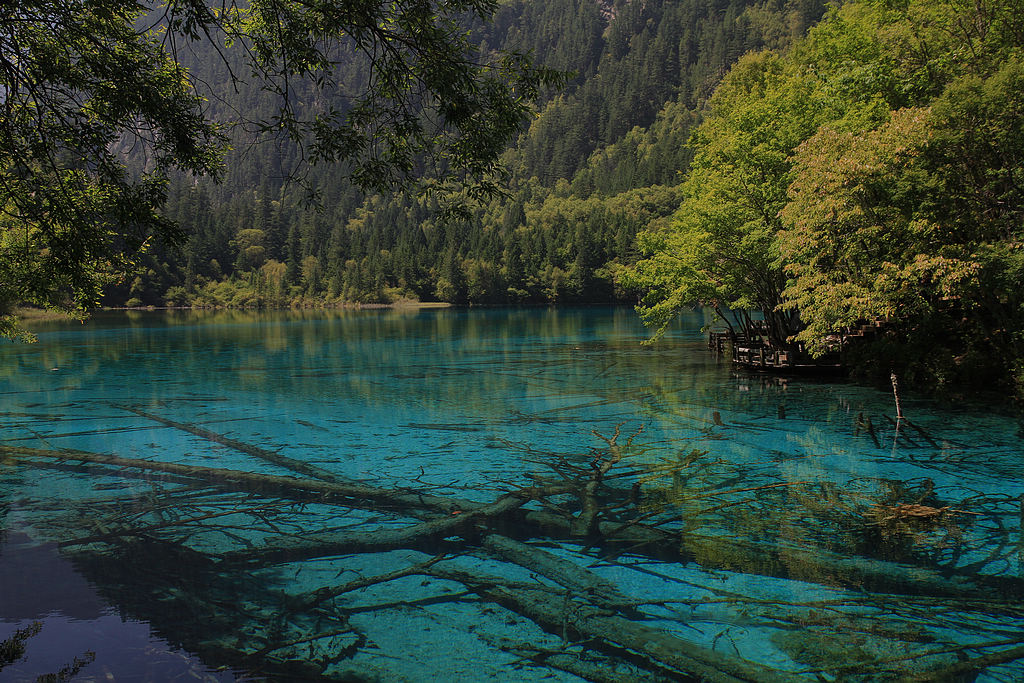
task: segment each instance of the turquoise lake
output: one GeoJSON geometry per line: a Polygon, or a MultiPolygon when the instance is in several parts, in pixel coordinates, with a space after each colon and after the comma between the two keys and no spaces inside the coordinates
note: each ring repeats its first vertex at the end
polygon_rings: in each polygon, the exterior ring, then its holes
{"type": "Polygon", "coordinates": [[[0,344],[0,641],[24,647],[10,663],[0,658],[0,681],[29,680],[64,669],[78,680],[610,681],[707,680],[737,681],[1024,680],[1024,446],[1019,418],[983,403],[943,402],[905,392],[898,422],[892,390],[740,372],[707,350],[702,313],[687,314],[654,345],[631,308],[432,309],[293,312],[120,312],[99,314],[86,325],[42,323],[37,345],[0,344]]]}

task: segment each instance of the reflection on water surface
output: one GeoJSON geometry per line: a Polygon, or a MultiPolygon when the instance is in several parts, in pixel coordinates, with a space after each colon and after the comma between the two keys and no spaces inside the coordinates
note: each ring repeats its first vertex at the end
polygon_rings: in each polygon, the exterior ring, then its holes
{"type": "Polygon", "coordinates": [[[628,309],[530,309],[197,314],[190,312],[112,314],[78,325],[44,329],[36,346],[0,346],[0,524],[8,533],[0,558],[0,640],[41,619],[42,631],[25,639],[27,658],[0,671],[15,681],[34,656],[52,671],[78,662],[83,677],[104,661],[163,662],[174,655],[198,676],[245,676],[303,680],[677,680],[688,675],[714,680],[1018,680],[1023,676],[1021,450],[1016,421],[978,406],[940,407],[923,397],[903,397],[906,421],[895,421],[891,394],[848,385],[735,374],[707,354],[696,313],[654,346],[628,309]],[[82,631],[92,631],[136,654],[105,654],[82,631]],[[28,649],[47,638],[62,645],[47,660],[28,649]],[[48,593],[21,587],[40,580],[48,593]]]}
{"type": "Polygon", "coordinates": [[[149,624],[121,615],[101,597],[69,561],[61,556],[55,543],[37,541],[22,531],[5,528],[0,550],[0,681],[163,681],[178,680],[223,681],[236,680],[236,675],[226,671],[212,671],[197,659],[152,634],[149,624]]]}

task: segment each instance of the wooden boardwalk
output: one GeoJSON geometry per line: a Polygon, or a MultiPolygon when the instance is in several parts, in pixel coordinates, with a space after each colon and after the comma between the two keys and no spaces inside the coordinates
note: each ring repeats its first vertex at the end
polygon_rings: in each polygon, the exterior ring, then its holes
{"type": "Polygon", "coordinates": [[[833,336],[831,351],[821,358],[812,358],[800,343],[788,348],[779,348],[771,343],[765,329],[757,327],[736,333],[728,331],[710,331],[708,338],[708,347],[718,355],[730,354],[733,364],[752,371],[804,374],[836,375],[846,372],[841,353],[849,346],[874,337],[881,331],[883,325],[879,320],[874,323],[848,328],[833,336]]]}

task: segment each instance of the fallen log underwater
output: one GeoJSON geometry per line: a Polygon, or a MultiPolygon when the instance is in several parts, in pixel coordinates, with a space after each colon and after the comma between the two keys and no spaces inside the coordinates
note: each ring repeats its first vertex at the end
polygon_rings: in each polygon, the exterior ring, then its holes
{"type": "MultiPolygon", "coordinates": [[[[619,593],[610,582],[582,567],[506,537],[488,533],[481,547],[497,556],[542,575],[565,587],[552,593],[533,585],[510,585],[507,579],[432,563],[404,571],[393,572],[375,582],[362,581],[337,591],[321,590],[308,597],[304,605],[307,609],[360,587],[417,573],[463,584],[472,591],[534,621],[544,628],[570,632],[595,643],[594,647],[614,657],[624,650],[639,654],[645,667],[672,677],[690,676],[712,681],[789,681],[797,678],[704,648],[620,616],[609,616],[609,608],[635,613],[630,599],[619,593]],[[568,600],[573,604],[571,619],[565,614],[568,600]]],[[[536,489],[528,488],[504,495],[492,504],[470,506],[460,502],[465,512],[415,524],[397,531],[345,534],[332,538],[310,535],[291,544],[274,544],[236,551],[209,559],[208,570],[236,564],[249,570],[255,565],[277,564],[340,554],[374,552],[401,547],[418,547],[440,534],[448,536],[467,526],[504,514],[544,495],[563,492],[565,485],[536,489]]],[[[22,461],[32,458],[51,457],[119,467],[134,467],[175,474],[204,477],[209,482],[232,485],[241,483],[248,490],[261,476],[181,466],[89,454],[80,451],[51,453],[37,449],[0,446],[0,457],[22,461]]],[[[329,494],[352,493],[336,481],[318,486],[313,482],[296,480],[295,490],[306,499],[310,489],[322,488],[329,494]]],[[[413,501],[398,495],[403,502],[426,506],[437,503],[430,497],[413,501]]],[[[393,497],[381,490],[371,500],[394,502],[393,497]]],[[[275,478],[270,485],[277,493],[290,486],[275,478]]],[[[114,534],[85,540],[95,543],[115,541],[114,534]]],[[[291,611],[304,600],[292,596],[286,602],[291,611]]]]}
{"type": "MultiPolygon", "coordinates": [[[[379,575],[278,597],[282,611],[296,616],[327,609],[344,614],[334,601],[355,591],[417,575],[458,583],[480,599],[500,605],[568,641],[580,640],[610,662],[638,668],[642,680],[785,681],[808,680],[796,672],[743,659],[687,640],[651,624],[641,608],[646,604],[590,569],[521,540],[556,539],[678,562],[695,562],[708,569],[723,569],[896,595],[945,597],[1005,604],[1024,594],[1024,583],[1013,577],[953,576],[936,568],[916,567],[864,557],[853,558],[801,548],[782,550],[722,536],[702,536],[658,523],[603,518],[606,511],[622,503],[609,504],[605,475],[624,458],[617,432],[604,440],[608,449],[588,466],[579,466],[576,479],[542,483],[507,491],[488,503],[407,489],[385,489],[279,459],[275,464],[322,479],[275,475],[135,459],[78,451],[57,451],[0,445],[0,461],[24,464],[47,462],[63,465],[86,463],[113,473],[124,470],[143,471],[266,499],[399,513],[414,523],[368,531],[333,531],[286,535],[218,553],[197,551],[157,534],[176,527],[172,521],[65,540],[65,546],[88,554],[90,545],[111,545],[128,554],[136,543],[172,544],[174,553],[198,558],[205,571],[245,575],[253,570],[334,557],[395,550],[442,551],[429,560],[379,575]],[[503,562],[546,579],[550,584],[523,584],[451,563],[451,559],[468,553],[503,562]]],[[[966,659],[974,665],[930,659],[914,675],[927,679],[928,671],[972,671],[1019,658],[997,652],[966,659]]],[[[252,664],[256,653],[290,651],[300,642],[293,627],[289,636],[259,647],[221,653],[232,661],[252,664]]],[[[326,658],[332,662],[356,652],[364,641],[354,629],[342,629],[321,637],[343,654],[326,658]]],[[[261,450],[198,428],[186,431],[260,458],[261,450]]],[[[537,653],[536,661],[581,675],[589,668],[561,662],[562,656],[537,653]]],[[[137,414],[184,430],[185,425],[133,410],[137,414]]],[[[210,514],[177,522],[178,527],[212,519],[210,514]]],[[[897,674],[879,670],[879,681],[897,674]]]]}
{"type": "MultiPolygon", "coordinates": [[[[0,456],[19,461],[44,458],[160,472],[197,479],[227,489],[309,502],[342,504],[355,506],[378,505],[403,510],[417,516],[432,513],[451,515],[397,531],[354,533],[337,538],[306,538],[300,542],[269,545],[257,552],[240,552],[223,557],[226,561],[265,565],[335,555],[345,552],[365,552],[417,546],[452,535],[481,518],[503,518],[525,537],[578,538],[576,516],[541,510],[522,510],[525,503],[572,490],[564,484],[541,487],[528,487],[504,495],[492,504],[483,504],[467,499],[384,489],[358,483],[326,482],[279,475],[257,474],[236,470],[139,460],[72,450],[57,451],[0,445],[0,456]]],[[[864,589],[876,592],[985,600],[1024,597],[1024,578],[991,576],[959,576],[947,570],[908,565],[865,557],[851,558],[819,549],[787,548],[741,541],[725,536],[712,536],[603,521],[593,526],[605,545],[630,547],[634,552],[664,559],[698,563],[709,568],[759,573],[779,578],[792,578],[844,588],[864,589]]]]}

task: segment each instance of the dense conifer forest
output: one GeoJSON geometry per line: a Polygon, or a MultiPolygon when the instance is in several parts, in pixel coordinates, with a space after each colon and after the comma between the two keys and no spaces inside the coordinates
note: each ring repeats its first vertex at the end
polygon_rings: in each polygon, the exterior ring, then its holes
{"type": "MultiPolygon", "coordinates": [[[[512,175],[503,183],[504,196],[468,203],[468,211],[448,211],[439,195],[401,188],[392,193],[364,194],[347,178],[352,169],[341,166],[304,167],[297,148],[286,140],[247,144],[243,129],[238,131],[222,183],[180,175],[173,181],[163,213],[191,233],[181,250],[153,245],[143,272],[106,290],[105,305],[271,306],[412,300],[478,304],[537,302],[605,302],[636,299],[616,284],[617,269],[636,260],[636,232],[671,217],[681,202],[680,185],[692,153],[686,143],[717,83],[739,57],[753,50],[784,47],[821,16],[824,4],[816,0],[688,2],[604,0],[517,0],[501,4],[492,22],[474,25],[473,37],[483,50],[502,49],[530,53],[538,63],[572,74],[564,88],[552,89],[538,107],[536,118],[504,159],[512,175]]],[[[270,118],[273,104],[268,94],[235,85],[211,46],[198,45],[178,58],[210,86],[209,105],[217,118],[270,118]]],[[[338,56],[339,82],[359,86],[367,78],[365,58],[354,54],[338,56]]],[[[430,168],[419,170],[429,188],[430,168]]]]}

